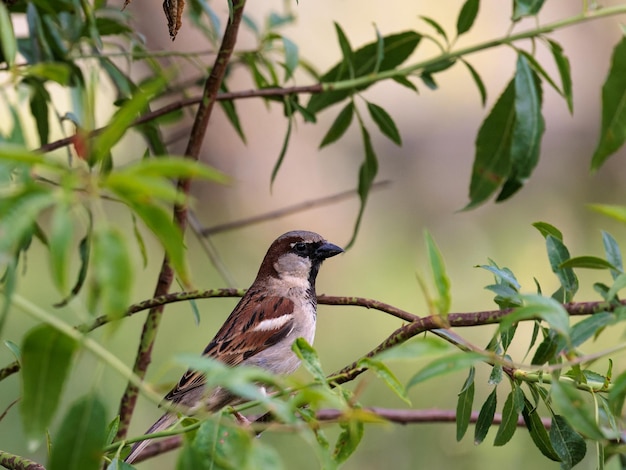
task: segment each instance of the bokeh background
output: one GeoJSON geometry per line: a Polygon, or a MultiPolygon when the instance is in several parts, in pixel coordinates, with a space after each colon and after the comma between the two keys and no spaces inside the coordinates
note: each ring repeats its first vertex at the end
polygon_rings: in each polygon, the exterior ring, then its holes
{"type": "MultiPolygon", "coordinates": [[[[487,112],[466,69],[459,64],[435,77],[440,87],[435,92],[418,83],[419,96],[394,83],[379,83],[365,93],[366,98],[384,107],[394,117],[404,141],[399,148],[378,133],[374,123],[367,121],[380,162],[379,180],[390,180],[392,185],[371,194],[358,239],[350,251],[325,263],[318,280],[318,293],[376,298],[420,315],[428,313],[425,300],[416,280],[415,271],[428,274],[422,231],[429,229],[445,257],[452,284],[452,312],[495,309],[491,294],[483,288],[493,280],[486,271],[474,267],[491,259],[513,270],[526,292],[535,292],[534,277],[548,293],[558,287],[546,258],[543,237],[530,225],[540,219],[560,228],[573,255],[602,254],[601,230],[607,230],[622,242],[626,228],[587,209],[586,203],[624,203],[625,151],[614,156],[594,175],[589,174],[590,159],[599,136],[601,86],[608,70],[612,48],[620,38],[620,17],[575,25],[550,35],[562,44],[572,64],[575,115],[570,115],[564,101],[549,86],[544,86],[545,133],[540,164],[524,189],[504,204],[489,203],[465,213],[476,133],[487,112]]],[[[233,177],[230,186],[194,183],[195,211],[206,227],[253,216],[356,187],[358,168],[363,158],[360,132],[354,126],[340,142],[318,151],[318,145],[340,108],[331,108],[320,115],[318,126],[298,121],[281,171],[270,190],[270,173],[279,153],[287,126],[281,107],[253,99],[236,102],[248,144],[242,144],[220,110],[216,110],[205,140],[201,159],[233,177]]],[[[347,462],[344,469],[419,468],[499,469],[558,468],[537,451],[524,429],[519,429],[509,446],[493,448],[494,429],[480,447],[472,443],[473,427],[462,442],[456,443],[454,423],[416,425],[369,425],[354,457],[347,462]]],[[[452,36],[462,1],[422,2],[411,1],[307,0],[287,5],[299,19],[281,31],[300,46],[300,53],[322,72],[341,59],[332,21],[340,23],[355,48],[375,39],[374,23],[383,35],[410,29],[433,33],[418,15],[436,18],[452,36]]],[[[340,246],[350,239],[358,207],[356,198],[213,236],[210,240],[238,288],[248,286],[270,241],[289,229],[313,229],[340,246]]],[[[332,372],[372,349],[402,323],[382,313],[357,308],[320,306],[316,346],[326,371],[332,372]]],[[[236,303],[235,298],[198,301],[202,322],[196,326],[189,305],[168,305],[147,378],[166,387],[183,372],[171,359],[179,352],[200,352],[236,303]]],[[[151,50],[191,52],[211,49],[187,19],[173,44],[169,40],[160,5],[136,0],[127,8],[151,50]]],[[[92,383],[98,385],[113,417],[125,383],[116,373],[97,367],[88,355],[80,358],[66,390],[64,408],[92,383]]],[[[504,46],[467,57],[487,83],[489,109],[514,74],[515,52],[504,46]]],[[[483,0],[475,26],[457,43],[457,48],[504,36],[510,27],[511,1],[483,0]]],[[[453,409],[465,376],[462,372],[419,385],[409,392],[414,408],[453,409]]],[[[20,287],[22,294],[44,307],[59,295],[47,283],[46,251],[34,245],[20,287]]],[[[314,451],[296,435],[266,433],[262,439],[278,448],[287,468],[318,469],[314,451]]],[[[119,330],[94,333],[128,364],[132,364],[144,313],[127,320],[119,330]]],[[[224,287],[228,283],[218,273],[193,235],[187,237],[194,282],[198,288],[224,287]]],[[[148,237],[150,261],[144,269],[137,252],[136,302],[151,297],[161,260],[157,245],[148,237]]],[[[406,406],[373,377],[362,375],[361,404],[395,407],[406,406]]],[[[26,455],[17,406],[1,422],[0,448],[26,455]]],[[[579,13],[581,2],[549,0],[539,19],[544,23],[579,13]]],[[[142,433],[160,415],[154,404],[140,399],[130,435],[142,433]]],[[[270,11],[283,12],[286,4],[277,0],[248,3],[246,12],[261,24],[270,11]]],[[[33,322],[15,311],[4,330],[5,339],[17,341],[33,322]]],[[[104,79],[99,86],[98,116],[104,123],[112,108],[114,89],[104,79]]],[[[17,374],[1,384],[0,410],[20,395],[17,374]]],[[[475,406],[477,410],[490,392],[487,366],[478,368],[475,406]]],[[[474,343],[485,346],[494,331],[493,326],[457,331],[474,343]]],[[[596,300],[591,283],[606,274],[582,273],[579,300],[596,300]]],[[[391,364],[400,379],[406,381],[429,360],[391,364]]],[[[176,139],[188,126],[193,116],[188,112],[182,125],[171,129],[171,153],[184,151],[184,139],[176,139]]],[[[146,147],[140,139],[130,136],[116,158],[141,155],[146,147]]],[[[248,74],[235,72],[228,85],[232,91],[253,88],[248,74]]],[[[58,313],[74,324],[86,320],[77,304],[58,313]]],[[[529,330],[523,329],[511,353],[520,360],[527,346],[529,330]]],[[[424,40],[410,62],[433,56],[438,50],[424,40]]],[[[132,234],[129,215],[112,205],[110,215],[132,234]]],[[[538,59],[552,75],[556,70],[548,51],[537,44],[538,59]]],[[[176,61],[178,80],[197,76],[196,68],[176,61]]],[[[173,468],[175,454],[137,468],[173,468]]],[[[254,48],[253,36],[244,30],[237,47],[254,48]]],[[[595,450],[591,447],[581,469],[595,468],[595,450]]],[[[623,354],[612,357],[618,372],[626,367],[623,354]]],[[[514,31],[534,27],[535,20],[521,21],[514,31]]],[[[11,353],[1,349],[0,365],[12,361],[11,353]]],[[[622,341],[622,330],[609,333],[607,341],[622,341]]],[[[227,5],[212,3],[225,22],[227,5]]],[[[296,84],[307,84],[304,74],[296,76],[296,84]]],[[[588,344],[584,350],[600,349],[600,345],[588,344]]],[[[45,461],[43,449],[33,456],[45,461]]],[[[364,102],[356,101],[365,114],[364,102]]]]}

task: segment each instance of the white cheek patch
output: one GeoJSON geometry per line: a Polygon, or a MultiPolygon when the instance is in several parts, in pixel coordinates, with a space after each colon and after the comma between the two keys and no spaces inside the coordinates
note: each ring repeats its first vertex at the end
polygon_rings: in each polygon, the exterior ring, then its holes
{"type": "Polygon", "coordinates": [[[293,318],[291,314],[287,314],[276,318],[267,319],[263,320],[256,325],[251,331],[265,331],[278,330],[282,327],[293,318]]]}

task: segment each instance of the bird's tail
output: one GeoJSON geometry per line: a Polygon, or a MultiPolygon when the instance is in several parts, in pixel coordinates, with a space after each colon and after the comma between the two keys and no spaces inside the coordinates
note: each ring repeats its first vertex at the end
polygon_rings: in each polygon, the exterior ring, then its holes
{"type": "MultiPolygon", "coordinates": [[[[165,430],[166,429],[176,422],[177,418],[176,414],[167,412],[162,416],[147,430],[145,434],[150,434],[165,430]]],[[[134,462],[144,450],[146,446],[150,444],[151,440],[147,439],[134,444],[129,455],[126,457],[125,462],[129,463],[129,464],[134,462]]]]}

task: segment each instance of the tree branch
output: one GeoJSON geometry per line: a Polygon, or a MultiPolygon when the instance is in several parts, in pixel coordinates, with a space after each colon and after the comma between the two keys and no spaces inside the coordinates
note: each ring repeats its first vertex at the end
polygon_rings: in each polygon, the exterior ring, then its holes
{"type": "MultiPolygon", "coordinates": [[[[233,11],[225,30],[221,45],[210,74],[206,81],[203,93],[190,134],[185,156],[197,161],[216,98],[222,82],[236,42],[246,0],[234,0],[233,5],[233,11]]],[[[151,359],[151,354],[163,312],[163,304],[151,308],[144,324],[133,371],[140,379],[144,378],[151,359]]],[[[129,382],[120,402],[119,412],[120,418],[119,428],[116,436],[118,440],[122,439],[126,436],[131,418],[137,401],[138,389],[135,385],[129,382]]],[[[174,278],[174,270],[168,258],[164,256],[155,291],[154,298],[167,294],[174,278]]],[[[174,205],[173,214],[174,222],[184,233],[187,223],[187,214],[188,208],[186,203],[174,205]]],[[[189,194],[191,179],[179,179],[177,186],[178,191],[185,195],[189,194]]]]}
{"type": "MultiPolygon", "coordinates": [[[[404,425],[413,424],[456,423],[456,412],[452,410],[441,410],[437,409],[425,410],[401,409],[392,409],[376,407],[366,407],[361,410],[371,413],[384,420],[392,423],[404,425]]],[[[176,435],[153,442],[146,448],[135,462],[137,463],[176,449],[182,445],[182,436],[176,435]]],[[[342,411],[335,409],[321,409],[316,412],[316,419],[323,422],[334,422],[346,419],[342,411]]],[[[492,424],[499,425],[502,421],[502,413],[495,413],[492,424]]],[[[478,411],[472,411],[469,423],[476,424],[478,417],[478,411]]],[[[551,426],[551,420],[547,418],[541,418],[543,426],[548,430],[551,426]]],[[[526,427],[523,417],[518,417],[517,427],[526,427]]],[[[255,421],[255,417],[249,417],[250,421],[255,421]]]]}
{"type": "Polygon", "coordinates": [[[1,450],[0,451],[0,466],[10,470],[45,470],[44,466],[38,463],[20,456],[14,455],[1,450]]]}

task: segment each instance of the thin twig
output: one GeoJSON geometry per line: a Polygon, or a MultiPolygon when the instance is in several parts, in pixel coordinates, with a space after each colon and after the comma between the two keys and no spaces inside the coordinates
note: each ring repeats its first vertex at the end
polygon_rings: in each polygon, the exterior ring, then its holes
{"type": "MultiPolygon", "coordinates": [[[[400,409],[391,409],[376,407],[366,407],[361,410],[372,414],[385,421],[401,425],[414,424],[456,423],[456,410],[440,410],[436,409],[426,410],[400,409]]],[[[182,436],[176,435],[153,442],[146,448],[135,462],[139,462],[179,448],[182,444],[182,436]]],[[[321,409],[316,412],[316,420],[324,422],[334,422],[348,419],[343,411],[335,409],[321,409]]],[[[495,413],[491,424],[496,425],[501,424],[503,418],[501,413],[495,413]]],[[[479,411],[472,411],[470,418],[470,423],[477,423],[479,411]]],[[[547,418],[541,418],[543,426],[547,429],[551,428],[551,420],[547,418]]],[[[517,423],[517,427],[526,427],[523,417],[519,417],[517,423]]],[[[255,417],[250,417],[249,421],[255,421],[255,417]]]]}
{"type": "MultiPolygon", "coordinates": [[[[201,229],[199,234],[206,236],[228,231],[279,218],[306,210],[326,205],[333,204],[352,197],[356,194],[356,190],[348,190],[336,194],[312,200],[306,201],[273,211],[251,217],[201,229]]],[[[371,190],[381,189],[389,186],[390,181],[384,181],[377,182],[372,184],[371,190]]]]}
{"type": "Polygon", "coordinates": [[[23,457],[19,456],[0,450],[0,466],[10,470],[45,470],[44,466],[38,463],[23,457]]]}
{"type": "MultiPolygon", "coordinates": [[[[206,81],[202,97],[194,120],[185,154],[186,158],[197,160],[202,146],[215,101],[222,82],[236,42],[246,0],[235,0],[233,4],[233,12],[226,27],[220,48],[209,76],[206,81]]],[[[151,308],[144,324],[133,371],[140,379],[144,378],[151,359],[151,355],[163,312],[163,305],[151,308]]],[[[123,395],[119,406],[120,423],[116,438],[120,440],[126,436],[138,395],[138,388],[133,384],[129,382],[123,395]]],[[[174,269],[165,255],[156,285],[154,298],[168,293],[174,278],[174,269]]],[[[187,215],[188,207],[186,203],[174,204],[173,213],[174,222],[184,233],[187,223],[187,215]]],[[[188,195],[190,191],[191,180],[185,178],[178,181],[177,188],[180,193],[188,195]]]]}

